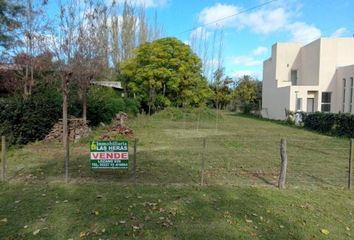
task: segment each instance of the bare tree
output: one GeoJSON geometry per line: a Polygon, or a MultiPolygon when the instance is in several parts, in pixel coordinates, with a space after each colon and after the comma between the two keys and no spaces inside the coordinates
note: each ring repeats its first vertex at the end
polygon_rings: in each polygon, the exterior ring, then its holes
{"type": "Polygon", "coordinates": [[[56,73],[60,78],[62,82],[63,102],[63,142],[64,149],[65,177],[65,181],[68,182],[69,178],[69,162],[70,154],[69,149],[68,126],[68,110],[69,84],[73,81],[74,73],[74,58],[78,48],[78,30],[82,22],[82,18],[80,17],[79,0],[69,0],[64,3],[59,2],[59,7],[60,11],[59,16],[59,25],[57,29],[53,30],[52,37],[50,44],[50,48],[54,55],[57,62],[57,66],[56,73]]]}
{"type": "Polygon", "coordinates": [[[149,27],[147,21],[145,8],[143,7],[142,6],[139,10],[139,14],[138,17],[139,21],[138,26],[138,45],[140,45],[148,41],[149,31],[149,27]]]}
{"type": "Polygon", "coordinates": [[[35,80],[36,65],[35,58],[41,55],[46,51],[43,47],[45,37],[48,33],[49,27],[48,29],[49,23],[47,16],[46,18],[45,12],[47,5],[47,1],[33,0],[20,0],[16,2],[22,6],[23,6],[23,14],[19,15],[18,16],[17,20],[20,25],[16,30],[12,32],[12,41],[9,45],[9,51],[5,51],[3,55],[5,56],[8,62],[14,62],[16,65],[16,86],[12,88],[21,89],[25,98],[31,94],[36,81],[35,80]]]}

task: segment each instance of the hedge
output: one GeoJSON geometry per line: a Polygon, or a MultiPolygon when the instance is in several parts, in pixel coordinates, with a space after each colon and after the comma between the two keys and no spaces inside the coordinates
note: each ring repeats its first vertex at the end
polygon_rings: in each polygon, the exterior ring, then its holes
{"type": "Polygon", "coordinates": [[[353,138],[354,136],[354,115],[350,114],[334,113],[327,113],[318,112],[314,113],[302,113],[303,120],[305,129],[306,128],[320,133],[337,136],[341,136],[353,138]]]}

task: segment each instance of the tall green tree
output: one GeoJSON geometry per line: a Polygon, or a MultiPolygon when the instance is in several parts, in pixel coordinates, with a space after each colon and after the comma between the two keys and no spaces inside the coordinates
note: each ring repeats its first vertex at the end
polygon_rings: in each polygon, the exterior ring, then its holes
{"type": "Polygon", "coordinates": [[[224,108],[230,103],[232,90],[229,85],[233,82],[231,78],[226,75],[225,74],[224,68],[220,67],[216,69],[216,70],[213,74],[213,82],[210,87],[213,91],[213,95],[211,99],[211,102],[213,106],[217,109],[222,109],[224,108]]]}
{"type": "Polygon", "coordinates": [[[13,32],[20,27],[21,27],[21,23],[18,19],[18,17],[24,14],[24,7],[16,2],[9,0],[0,0],[0,47],[8,48],[11,43],[13,43],[13,32]]]}
{"type": "Polygon", "coordinates": [[[123,83],[129,91],[129,95],[133,96],[148,106],[149,111],[169,106],[194,106],[201,105],[207,97],[209,97],[211,92],[207,85],[207,81],[202,75],[202,66],[201,61],[196,54],[194,54],[189,46],[174,38],[163,38],[152,42],[143,44],[135,50],[134,57],[122,63],[121,68],[123,83]]]}
{"type": "Polygon", "coordinates": [[[257,80],[252,78],[251,76],[245,75],[237,81],[236,86],[236,87],[233,93],[233,97],[237,105],[243,107],[244,111],[246,113],[250,112],[252,108],[256,108],[260,105],[262,90],[262,86],[261,82],[257,80]]]}

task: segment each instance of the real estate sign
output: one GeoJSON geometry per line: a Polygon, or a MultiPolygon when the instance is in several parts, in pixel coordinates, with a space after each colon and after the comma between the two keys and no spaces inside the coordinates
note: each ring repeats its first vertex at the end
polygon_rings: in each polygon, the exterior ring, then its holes
{"type": "Polygon", "coordinates": [[[90,160],[92,169],[128,169],[128,161],[129,157],[128,148],[128,141],[112,140],[107,141],[91,141],[90,148],[90,160]]]}

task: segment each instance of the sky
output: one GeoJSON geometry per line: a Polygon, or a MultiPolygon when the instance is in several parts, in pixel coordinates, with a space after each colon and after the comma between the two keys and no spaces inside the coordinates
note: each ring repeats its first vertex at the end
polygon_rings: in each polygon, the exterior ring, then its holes
{"type": "MultiPolygon", "coordinates": [[[[175,37],[192,46],[202,36],[212,44],[215,35],[217,40],[222,39],[220,58],[214,49],[214,55],[209,45],[207,54],[202,53],[200,57],[206,61],[210,69],[216,68],[218,64],[218,59],[222,59],[222,64],[228,76],[237,78],[246,75],[250,75],[262,81],[262,67],[263,61],[270,57],[272,45],[277,42],[298,42],[306,44],[320,37],[353,37],[354,31],[354,0],[215,0],[130,0],[137,6],[145,6],[149,18],[152,22],[157,12],[158,21],[163,27],[165,37],[175,37]]],[[[114,0],[119,2],[124,2],[124,0],[114,0]]],[[[108,4],[113,0],[106,0],[108,4]]],[[[206,49],[202,47],[198,49],[206,49]]]]}
{"type": "MultiPolygon", "coordinates": [[[[306,44],[320,37],[353,37],[354,31],[354,0],[276,0],[272,1],[266,0],[230,0],[226,1],[200,0],[135,0],[137,4],[144,4],[150,14],[156,11],[160,22],[164,28],[166,36],[176,37],[186,43],[190,43],[192,36],[197,36],[202,31],[207,38],[212,38],[216,31],[222,32],[222,60],[226,74],[232,77],[239,77],[245,74],[251,75],[262,81],[262,67],[263,61],[270,57],[272,45],[277,42],[298,42],[306,44]]],[[[214,54],[215,60],[221,59],[214,54]]],[[[209,60],[212,65],[216,61],[209,60]]]]}

